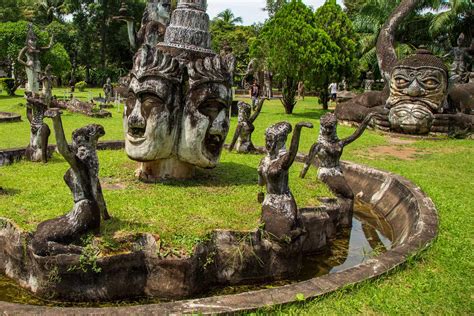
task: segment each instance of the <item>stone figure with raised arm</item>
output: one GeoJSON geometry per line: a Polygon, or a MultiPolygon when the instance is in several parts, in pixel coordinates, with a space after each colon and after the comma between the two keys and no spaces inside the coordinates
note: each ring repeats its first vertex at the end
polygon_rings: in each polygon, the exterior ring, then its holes
{"type": "Polygon", "coordinates": [[[122,5],[119,11],[119,16],[113,18],[117,20],[125,21],[127,24],[128,33],[130,44],[133,50],[138,50],[143,44],[147,44],[153,47],[154,46],[163,40],[166,28],[170,22],[171,8],[171,4],[170,0],[148,0],[141,23],[141,27],[137,33],[135,30],[135,21],[129,14],[128,9],[125,2],[122,2],[122,5]]]}
{"type": "Polygon", "coordinates": [[[54,39],[52,35],[50,43],[47,47],[37,47],[37,43],[38,39],[33,29],[33,25],[29,24],[28,32],[27,34],[26,45],[20,52],[17,59],[19,63],[25,66],[25,70],[27,75],[28,83],[28,88],[25,90],[35,93],[35,94],[39,92],[39,78],[41,71],[40,56],[39,54],[44,51],[51,49],[53,45],[54,39]],[[22,59],[26,56],[26,60],[22,59]]]}
{"type": "Polygon", "coordinates": [[[295,160],[298,150],[301,131],[302,127],[312,128],[313,124],[306,122],[301,122],[296,125],[291,142],[289,151],[284,147],[288,136],[292,130],[292,126],[287,122],[280,122],[269,127],[265,132],[266,138],[265,143],[267,154],[261,161],[258,170],[260,186],[266,186],[267,193],[263,202],[261,219],[265,226],[266,231],[278,238],[295,237],[298,233],[298,212],[295,200],[290,190],[288,180],[289,174],[289,170],[295,160]]]}
{"type": "Polygon", "coordinates": [[[456,83],[465,83],[469,82],[469,64],[472,63],[472,58],[469,52],[470,48],[466,44],[465,40],[465,36],[462,32],[457,39],[457,46],[453,48],[451,52],[443,57],[453,56],[453,62],[450,71],[451,75],[450,80],[456,83]]]}
{"type": "Polygon", "coordinates": [[[41,73],[41,77],[39,78],[42,83],[43,87],[42,92],[42,97],[44,98],[47,108],[51,107],[52,96],[53,76],[51,71],[53,67],[49,64],[48,64],[45,69],[45,73],[41,73]]]}
{"type": "Polygon", "coordinates": [[[64,180],[72,192],[75,204],[72,210],[66,215],[40,223],[33,237],[33,247],[36,254],[44,256],[65,253],[80,253],[80,248],[70,244],[79,239],[83,234],[100,230],[101,214],[105,221],[110,218],[108,214],[99,179],[99,162],[96,150],[99,138],[106,134],[102,125],[92,124],[75,130],[72,135],[72,145],[67,144],[59,110],[48,110],[45,115],[53,120],[58,150],[70,166],[64,176],[64,180]]]}
{"type": "Polygon", "coordinates": [[[376,114],[370,113],[359,127],[354,134],[342,140],[337,137],[337,119],[334,114],[328,113],[323,116],[320,121],[320,134],[317,142],[312,146],[303,169],[299,175],[303,179],[316,156],[319,161],[318,178],[327,185],[333,194],[337,197],[338,202],[342,204],[344,216],[347,220],[345,224],[351,226],[350,221],[352,218],[354,195],[343,174],[340,163],[340,158],[343,152],[345,146],[353,142],[361,136],[369,124],[371,120],[376,114]]]}
{"type": "Polygon", "coordinates": [[[229,151],[232,151],[235,146],[237,147],[237,152],[242,153],[250,153],[256,151],[255,147],[252,142],[251,138],[253,133],[255,129],[253,123],[259,115],[264,104],[265,98],[260,98],[257,104],[257,107],[254,113],[251,116],[251,106],[244,102],[239,102],[238,105],[239,113],[238,118],[238,122],[234,136],[231,143],[229,147],[229,151]]]}

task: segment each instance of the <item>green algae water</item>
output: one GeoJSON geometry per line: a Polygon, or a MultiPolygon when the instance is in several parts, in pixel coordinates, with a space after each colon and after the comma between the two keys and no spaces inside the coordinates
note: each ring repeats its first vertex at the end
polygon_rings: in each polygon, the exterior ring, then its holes
{"type": "MultiPolygon", "coordinates": [[[[261,284],[245,285],[221,287],[212,289],[200,297],[206,296],[235,294],[253,290],[277,287],[309,279],[331,273],[335,273],[353,267],[381,254],[386,251],[391,249],[393,240],[391,228],[387,222],[373,211],[369,205],[356,201],[353,222],[353,227],[338,238],[332,241],[330,247],[326,252],[316,255],[305,257],[302,272],[294,279],[261,284]]],[[[0,301],[22,304],[64,307],[101,307],[124,306],[161,303],[163,300],[145,298],[139,299],[101,303],[95,302],[75,303],[51,301],[36,297],[30,292],[22,288],[13,281],[0,274],[0,301]]]]}

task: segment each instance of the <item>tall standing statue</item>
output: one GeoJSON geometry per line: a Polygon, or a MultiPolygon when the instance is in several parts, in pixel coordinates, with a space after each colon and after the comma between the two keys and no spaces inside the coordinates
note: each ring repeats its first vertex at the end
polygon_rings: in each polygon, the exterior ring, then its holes
{"type": "Polygon", "coordinates": [[[232,141],[229,147],[229,151],[232,151],[235,146],[237,146],[237,152],[242,153],[251,153],[255,151],[255,147],[252,142],[251,137],[255,129],[253,123],[259,115],[263,106],[265,99],[260,97],[255,112],[251,115],[251,106],[248,104],[243,102],[239,102],[238,105],[239,112],[238,117],[238,122],[234,136],[232,141]]]}
{"type": "Polygon", "coordinates": [[[375,81],[374,78],[373,72],[369,71],[368,71],[366,75],[366,79],[364,81],[364,90],[365,92],[372,91],[372,88],[375,81]]]}
{"type": "Polygon", "coordinates": [[[298,222],[298,209],[294,198],[290,190],[288,180],[289,170],[297,156],[301,131],[302,127],[313,128],[312,123],[301,122],[296,125],[291,142],[289,151],[286,150],[285,145],[288,135],[292,132],[292,126],[286,122],[281,122],[268,127],[265,133],[266,138],[265,143],[267,154],[261,161],[258,170],[260,186],[266,186],[267,193],[263,202],[261,219],[265,226],[266,231],[278,238],[294,237],[298,222]]]}
{"type": "Polygon", "coordinates": [[[143,44],[147,44],[153,47],[164,39],[165,31],[170,21],[171,1],[169,0],[148,0],[139,31],[135,33],[135,21],[129,14],[128,9],[125,2],[122,2],[122,5],[119,11],[120,16],[115,17],[113,19],[125,21],[127,26],[130,44],[133,50],[139,49],[143,44]]]}
{"type": "Polygon", "coordinates": [[[44,113],[47,109],[47,105],[44,100],[42,100],[40,96],[33,96],[32,92],[27,92],[27,106],[28,108],[27,117],[30,123],[30,141],[27,147],[25,155],[27,159],[33,162],[42,162],[46,163],[48,159],[48,140],[51,132],[47,124],[44,123],[44,113]]]}
{"type": "Polygon", "coordinates": [[[103,88],[105,99],[106,104],[113,96],[114,90],[112,85],[111,80],[110,78],[107,78],[107,80],[103,87],[103,88]]]}
{"type": "Polygon", "coordinates": [[[211,39],[209,31],[209,17],[206,12],[207,0],[180,0],[171,18],[171,23],[166,30],[164,41],[155,46],[144,43],[135,56],[129,87],[129,95],[124,113],[125,149],[130,158],[140,163],[137,175],[142,181],[151,182],[164,179],[185,179],[193,176],[195,168],[215,168],[218,163],[229,128],[229,115],[231,99],[231,74],[229,65],[223,57],[216,54],[211,48],[211,39]]]}
{"type": "MultiPolygon", "coordinates": [[[[30,143],[27,149],[26,156],[30,161],[37,162],[42,161],[47,163],[47,146],[50,133],[49,127],[43,122],[44,112],[50,104],[39,103],[37,99],[39,91],[39,84],[41,72],[40,53],[50,49],[53,44],[53,36],[49,45],[41,48],[37,47],[37,37],[33,29],[33,25],[29,24],[26,42],[26,46],[21,50],[18,56],[18,62],[25,66],[28,82],[26,90],[28,100],[27,109],[27,116],[30,122],[30,143]],[[22,59],[26,56],[26,60],[22,59]]],[[[49,102],[52,100],[49,97],[49,102]]],[[[48,99],[47,95],[44,96],[48,99]]]]}
{"type": "Polygon", "coordinates": [[[66,215],[40,223],[33,237],[33,247],[35,254],[42,256],[54,255],[64,253],[80,253],[81,249],[77,246],[70,244],[79,240],[81,236],[89,232],[96,232],[100,229],[101,217],[106,220],[110,218],[108,214],[99,179],[99,162],[96,150],[99,138],[105,135],[104,129],[101,125],[93,124],[77,129],[72,133],[72,146],[67,143],[59,111],[50,110],[46,112],[46,116],[52,118],[57,141],[58,150],[68,163],[70,167],[65,174],[64,179],[73,194],[74,204],[73,209],[66,215]]]}
{"type": "Polygon", "coordinates": [[[52,47],[54,39],[52,35],[49,46],[43,47],[37,47],[37,37],[33,29],[33,25],[29,24],[28,32],[27,34],[26,45],[20,52],[17,59],[19,63],[25,66],[25,70],[27,75],[28,83],[27,91],[35,93],[35,94],[39,92],[39,79],[41,71],[41,66],[39,57],[41,52],[48,50],[52,47]],[[26,60],[22,59],[26,56],[26,60]]]}
{"type": "Polygon", "coordinates": [[[453,56],[453,62],[450,69],[451,75],[450,80],[455,83],[465,83],[469,82],[469,75],[470,73],[469,68],[469,64],[472,64],[472,58],[469,52],[470,48],[466,45],[465,36],[462,32],[457,39],[457,47],[454,47],[451,52],[444,57],[451,55],[453,56]]]}
{"type": "Polygon", "coordinates": [[[342,210],[340,221],[343,226],[351,226],[353,210],[354,195],[345,178],[340,164],[340,160],[345,146],[353,142],[360,137],[367,127],[374,115],[373,113],[369,114],[354,134],[342,140],[337,137],[337,119],[334,114],[329,113],[320,118],[320,132],[318,140],[311,148],[304,167],[300,174],[303,179],[316,156],[317,156],[319,161],[318,178],[329,187],[331,191],[337,198],[342,210]]]}

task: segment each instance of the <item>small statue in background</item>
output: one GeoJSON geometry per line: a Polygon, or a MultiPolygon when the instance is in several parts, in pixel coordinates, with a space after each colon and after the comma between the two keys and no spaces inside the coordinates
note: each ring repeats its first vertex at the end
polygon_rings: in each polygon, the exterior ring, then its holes
{"type": "Polygon", "coordinates": [[[42,162],[46,163],[48,159],[48,140],[51,132],[47,124],[43,123],[44,117],[44,113],[47,109],[47,105],[44,100],[37,96],[33,96],[32,92],[27,92],[27,117],[30,123],[30,142],[26,150],[26,154],[27,159],[33,162],[42,162]]]}
{"type": "Polygon", "coordinates": [[[103,87],[103,89],[105,97],[105,101],[106,103],[109,102],[110,99],[114,97],[113,96],[114,91],[113,87],[111,83],[111,79],[109,78],[107,78],[107,80],[103,87]]]}
{"type": "Polygon", "coordinates": [[[364,81],[364,88],[365,92],[372,91],[372,88],[375,81],[373,72],[369,71],[368,71],[366,75],[366,79],[364,81]]]}
{"type": "Polygon", "coordinates": [[[254,113],[251,116],[251,106],[244,102],[239,102],[238,105],[239,112],[238,117],[238,122],[234,136],[232,141],[229,147],[229,151],[232,151],[235,146],[237,146],[237,152],[242,153],[251,153],[256,150],[251,140],[251,136],[255,129],[253,123],[259,115],[263,106],[265,100],[264,98],[260,98],[257,104],[257,107],[254,113]]]}
{"type": "Polygon", "coordinates": [[[265,133],[266,137],[265,143],[267,154],[261,161],[258,169],[260,186],[266,186],[267,194],[263,202],[261,219],[265,226],[265,230],[277,238],[294,237],[298,234],[298,212],[296,203],[288,184],[289,169],[295,160],[298,150],[301,131],[302,127],[313,128],[312,123],[301,122],[296,125],[291,142],[290,150],[286,151],[285,144],[288,136],[292,130],[292,125],[286,122],[281,122],[268,127],[265,133]]]}
{"type": "Polygon", "coordinates": [[[58,150],[70,166],[64,177],[66,183],[72,192],[75,204],[72,210],[66,215],[40,223],[33,237],[33,247],[35,254],[42,256],[55,255],[63,253],[81,253],[81,248],[71,244],[88,232],[96,232],[100,229],[101,217],[105,220],[111,218],[108,214],[99,179],[99,162],[96,151],[99,138],[106,134],[102,125],[92,124],[75,130],[72,135],[72,146],[68,145],[64,133],[60,112],[56,110],[48,110],[45,115],[52,118],[57,142],[58,150]]]}
{"type": "Polygon", "coordinates": [[[329,187],[331,191],[336,197],[341,205],[343,220],[341,220],[342,225],[350,227],[352,218],[353,210],[354,195],[345,178],[340,163],[340,158],[343,152],[344,147],[359,138],[368,126],[371,120],[376,114],[370,113],[365,119],[353,135],[341,140],[337,137],[337,119],[334,114],[329,113],[320,118],[320,134],[317,142],[313,144],[310,151],[303,169],[300,174],[300,178],[304,178],[316,155],[319,161],[318,178],[329,187]]]}
{"type": "Polygon", "coordinates": [[[132,50],[138,50],[143,44],[147,44],[153,47],[164,39],[165,32],[170,20],[171,10],[171,4],[170,0],[148,0],[141,23],[141,27],[138,32],[135,32],[135,22],[133,17],[129,15],[128,9],[126,3],[122,1],[122,5],[119,11],[119,16],[113,18],[116,20],[126,21],[130,43],[132,50]]]}
{"type": "Polygon", "coordinates": [[[26,42],[26,45],[20,52],[17,59],[19,63],[25,66],[25,70],[27,75],[28,82],[28,86],[26,90],[28,92],[39,93],[39,77],[41,72],[40,53],[47,50],[51,49],[54,40],[51,36],[50,44],[46,47],[37,47],[37,43],[38,39],[33,29],[33,25],[30,23],[29,25],[26,42]],[[24,56],[26,56],[26,60],[22,60],[24,56]]]}
{"type": "Polygon", "coordinates": [[[457,47],[454,47],[450,53],[444,56],[445,57],[452,55],[454,60],[451,66],[450,72],[451,74],[450,81],[457,83],[469,83],[469,66],[472,62],[472,58],[469,52],[470,48],[466,45],[465,36],[462,32],[457,39],[457,47]]]}
{"type": "Polygon", "coordinates": [[[41,81],[43,86],[42,92],[42,96],[44,99],[47,107],[48,109],[51,105],[52,98],[53,78],[54,78],[51,72],[52,68],[53,67],[49,64],[45,67],[45,71],[40,80],[41,81]]]}

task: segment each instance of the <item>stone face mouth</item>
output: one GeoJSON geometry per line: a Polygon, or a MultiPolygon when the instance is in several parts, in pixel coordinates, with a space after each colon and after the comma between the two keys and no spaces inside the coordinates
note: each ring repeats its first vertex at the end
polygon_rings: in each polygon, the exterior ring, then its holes
{"type": "Polygon", "coordinates": [[[145,128],[137,127],[129,127],[127,135],[129,140],[129,141],[133,142],[142,141],[146,138],[144,136],[146,131],[146,129],[145,128]]]}
{"type": "Polygon", "coordinates": [[[205,141],[206,150],[214,157],[218,156],[221,151],[222,147],[224,143],[224,138],[220,135],[212,134],[210,134],[206,136],[205,141]]]}

